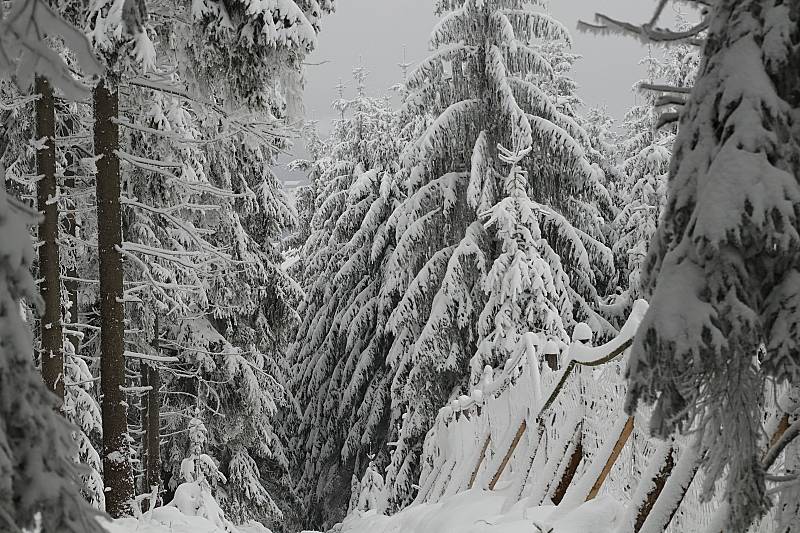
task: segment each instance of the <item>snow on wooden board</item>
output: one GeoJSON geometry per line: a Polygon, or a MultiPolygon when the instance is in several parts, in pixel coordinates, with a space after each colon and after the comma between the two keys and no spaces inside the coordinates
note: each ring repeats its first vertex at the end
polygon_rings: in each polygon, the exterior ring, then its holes
{"type": "Polygon", "coordinates": [[[528,500],[522,500],[503,513],[503,505],[508,496],[504,491],[487,491],[479,489],[471,489],[433,504],[422,504],[409,507],[390,517],[377,514],[373,511],[353,513],[342,524],[341,533],[534,533],[540,532],[559,533],[609,533],[616,530],[623,518],[624,511],[621,505],[611,498],[602,496],[581,505],[568,512],[560,510],[558,506],[529,506],[528,500]]]}

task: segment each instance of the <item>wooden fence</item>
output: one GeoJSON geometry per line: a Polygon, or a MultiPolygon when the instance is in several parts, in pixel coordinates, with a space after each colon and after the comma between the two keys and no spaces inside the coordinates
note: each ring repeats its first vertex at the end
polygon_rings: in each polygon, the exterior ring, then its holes
{"type": "MultiPolygon", "coordinates": [[[[471,488],[502,489],[510,493],[509,506],[526,497],[529,505],[543,504],[548,500],[568,510],[606,493],[626,505],[626,514],[618,533],[642,532],[693,531],[709,525],[720,502],[700,502],[702,452],[686,437],[664,442],[649,438],[648,423],[651,414],[645,406],[631,416],[622,409],[626,388],[624,376],[626,355],[648,304],[637,300],[630,317],[615,339],[597,348],[573,340],[561,369],[552,372],[538,351],[545,341],[529,333],[520,344],[520,350],[498,371],[486,368],[483,378],[470,396],[462,396],[441,409],[425,442],[422,474],[415,503],[435,502],[446,496],[471,488]]],[[[772,428],[768,446],[774,446],[789,426],[789,417],[770,404],[767,426],[772,428]]],[[[766,524],[757,532],[770,530],[766,524]]]]}

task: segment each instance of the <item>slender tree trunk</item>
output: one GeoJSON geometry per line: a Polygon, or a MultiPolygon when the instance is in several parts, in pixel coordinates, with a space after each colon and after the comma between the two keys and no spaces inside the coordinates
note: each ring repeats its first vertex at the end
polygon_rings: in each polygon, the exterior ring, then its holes
{"type": "Polygon", "coordinates": [[[119,128],[114,122],[118,114],[118,94],[116,88],[109,88],[106,80],[101,80],[93,92],[95,122],[94,127],[95,156],[99,156],[96,179],[98,231],[101,331],[101,368],[104,484],[106,488],[106,510],[113,518],[128,514],[133,494],[133,481],[131,467],[128,457],[127,406],[122,388],[125,384],[123,280],[122,256],[118,248],[122,246],[121,210],[120,200],[121,186],[119,159],[115,152],[119,147],[119,128]]]}
{"type": "Polygon", "coordinates": [[[54,391],[62,404],[64,396],[64,381],[63,376],[64,362],[61,317],[59,249],[57,244],[58,232],[58,207],[56,202],[55,127],[55,110],[53,89],[44,77],[36,76],[35,89],[40,98],[36,101],[36,140],[45,139],[44,146],[36,151],[37,172],[40,177],[37,183],[37,208],[44,215],[38,227],[40,244],[38,251],[39,257],[39,269],[41,281],[40,290],[44,303],[44,311],[41,321],[41,367],[44,380],[50,390],[54,391]]]}
{"type": "MultiPolygon", "coordinates": [[[[160,374],[155,364],[145,364],[144,372],[147,376],[147,384],[152,388],[147,392],[146,401],[146,434],[145,432],[147,454],[146,459],[146,466],[145,483],[148,490],[155,486],[161,487],[160,476],[160,399],[159,395],[160,381],[160,374]]],[[[158,314],[156,314],[154,328],[153,347],[157,355],[160,355],[159,336],[159,325],[158,314]]]]}

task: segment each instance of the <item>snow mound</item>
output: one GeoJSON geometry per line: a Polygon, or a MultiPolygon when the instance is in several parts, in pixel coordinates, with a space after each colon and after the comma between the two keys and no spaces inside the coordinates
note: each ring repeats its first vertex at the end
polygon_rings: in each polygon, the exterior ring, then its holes
{"type": "Polygon", "coordinates": [[[146,513],[140,518],[122,518],[104,524],[109,533],[223,533],[224,531],[210,521],[202,517],[183,514],[177,507],[162,506],[146,513]]]}
{"type": "MultiPolygon", "coordinates": [[[[125,518],[103,523],[108,533],[227,533],[226,531],[205,518],[197,516],[191,516],[184,514],[176,507],[163,506],[146,513],[140,518],[125,518]]],[[[269,529],[256,522],[251,522],[244,525],[234,527],[231,533],[272,533],[269,529]]]]}
{"type": "Polygon", "coordinates": [[[271,533],[271,531],[258,522],[252,521],[244,525],[234,526],[224,518],[224,514],[206,486],[196,482],[187,482],[177,487],[173,501],[165,505],[141,514],[139,518],[132,517],[102,522],[108,533],[271,533]]]}
{"type": "Polygon", "coordinates": [[[624,508],[611,497],[601,496],[569,511],[553,505],[531,505],[524,499],[507,510],[503,509],[508,497],[500,491],[487,491],[479,489],[472,489],[444,499],[440,503],[413,505],[390,517],[379,515],[375,511],[357,512],[347,517],[341,526],[341,533],[586,533],[610,533],[616,530],[624,516],[624,508]]]}

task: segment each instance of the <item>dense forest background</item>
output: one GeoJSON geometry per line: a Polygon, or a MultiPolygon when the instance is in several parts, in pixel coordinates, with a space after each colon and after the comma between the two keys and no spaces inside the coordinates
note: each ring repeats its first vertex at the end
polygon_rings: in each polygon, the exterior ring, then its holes
{"type": "Polygon", "coordinates": [[[0,175],[0,490],[0,522],[10,530],[99,531],[98,511],[119,519],[168,502],[199,502],[193,512],[226,531],[256,521],[275,531],[328,530],[356,511],[399,512],[417,497],[426,441],[440,408],[465,395],[523,349],[531,332],[543,340],[538,350],[562,359],[579,331],[598,344],[616,337],[639,297],[651,302],[632,347],[626,408],[654,404],[650,428],[658,437],[694,433],[706,477],[708,498],[721,494],[726,504],[725,530],[744,531],[778,502],[786,529],[796,525],[797,380],[800,135],[800,1],[710,1],[656,2],[654,18],[640,26],[599,14],[585,32],[630,34],[648,43],[638,101],[619,121],[582,101],[573,73],[580,56],[569,29],[533,0],[436,0],[426,60],[400,63],[392,90],[375,97],[365,65],[357,65],[331,105],[336,117],[326,130],[303,116],[304,72],[310,53],[324,46],[324,20],[335,8],[333,0],[57,0],[3,1],[0,28],[0,175]],[[788,387],[791,406],[780,446],[786,472],[774,475],[763,456],[765,392],[776,383],[788,387]],[[288,195],[274,169],[302,144],[307,155],[289,165],[304,183],[288,195]]]}

